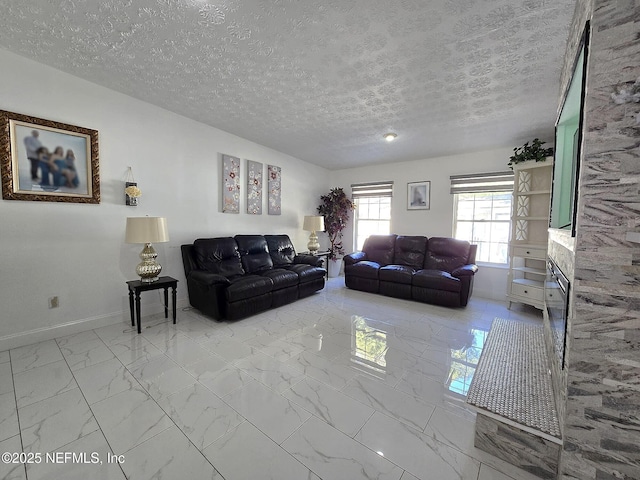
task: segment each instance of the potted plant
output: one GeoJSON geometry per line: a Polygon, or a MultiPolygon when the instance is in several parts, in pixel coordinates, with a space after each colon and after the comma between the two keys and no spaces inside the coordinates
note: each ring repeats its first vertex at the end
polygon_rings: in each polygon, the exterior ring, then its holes
{"type": "Polygon", "coordinates": [[[510,161],[508,165],[512,170],[514,165],[523,162],[533,160],[537,162],[545,161],[547,157],[553,155],[553,148],[541,148],[547,142],[543,142],[536,138],[531,142],[531,146],[528,141],[521,147],[514,148],[514,155],[510,157],[510,161]]]}
{"type": "Polygon", "coordinates": [[[329,254],[329,276],[337,276],[340,265],[338,261],[338,256],[345,254],[342,243],[342,233],[347,224],[350,216],[350,212],[355,209],[355,205],[347,196],[342,188],[332,188],[328,194],[320,197],[322,203],[318,207],[318,213],[324,216],[325,230],[329,238],[330,243],[329,254]],[[335,271],[337,266],[337,272],[335,271]]]}

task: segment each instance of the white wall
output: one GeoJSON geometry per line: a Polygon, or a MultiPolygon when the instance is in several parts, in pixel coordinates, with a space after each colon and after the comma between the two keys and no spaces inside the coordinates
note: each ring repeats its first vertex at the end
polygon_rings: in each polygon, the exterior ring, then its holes
{"type": "MultiPolygon", "coordinates": [[[[164,273],[180,280],[178,291],[179,303],[186,304],[186,288],[179,246],[200,237],[226,236],[241,233],[288,233],[299,250],[305,250],[308,233],[301,230],[303,214],[315,214],[320,195],[329,190],[328,171],[286,155],[5,51],[0,49],[0,64],[4,67],[0,79],[0,109],[99,130],[101,189],[101,204],[93,205],[0,200],[0,350],[107,323],[128,320],[128,302],[125,281],[136,278],[135,270],[141,246],[124,244],[125,217],[130,216],[167,216],[171,242],[156,246],[164,273]],[[220,213],[221,152],[242,158],[242,194],[246,196],[246,159],[282,166],[282,216],[260,215],[220,213]],[[137,207],[125,207],[123,190],[127,166],[131,167],[143,194],[137,207]],[[48,310],[48,299],[59,295],[60,308],[48,310]]],[[[143,294],[143,302],[149,304],[143,315],[160,306],[160,293],[143,294]]],[[[247,210],[243,199],[241,211],[247,210]]]]}
{"type": "MultiPolygon", "coordinates": [[[[349,193],[351,184],[394,180],[394,196],[392,202],[392,232],[403,235],[452,236],[453,228],[453,197],[450,193],[450,175],[479,173],[509,170],[507,164],[512,153],[510,147],[486,151],[414,161],[348,169],[331,172],[331,187],[342,187],[349,193]],[[407,210],[407,182],[431,181],[430,210],[407,210]]],[[[490,267],[481,265],[474,284],[474,295],[504,301],[507,289],[507,269],[490,267]]],[[[353,236],[353,224],[351,223],[344,232],[345,251],[349,252],[353,236]]]]}

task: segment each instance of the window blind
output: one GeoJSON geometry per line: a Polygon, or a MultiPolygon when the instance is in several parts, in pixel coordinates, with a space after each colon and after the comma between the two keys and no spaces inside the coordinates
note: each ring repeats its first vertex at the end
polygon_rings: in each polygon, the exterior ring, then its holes
{"type": "Polygon", "coordinates": [[[381,182],[357,184],[352,184],[351,186],[353,199],[364,197],[393,197],[393,181],[387,181],[385,182],[381,182]]]}
{"type": "Polygon", "coordinates": [[[450,176],[451,184],[450,193],[454,194],[467,193],[490,192],[505,192],[513,190],[514,178],[513,171],[499,172],[450,176]]]}

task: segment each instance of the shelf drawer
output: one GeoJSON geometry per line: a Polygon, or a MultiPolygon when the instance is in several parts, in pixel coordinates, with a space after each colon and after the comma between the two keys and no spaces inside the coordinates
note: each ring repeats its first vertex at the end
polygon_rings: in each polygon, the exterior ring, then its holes
{"type": "Polygon", "coordinates": [[[513,256],[516,257],[532,258],[533,259],[546,260],[547,256],[546,249],[526,247],[520,246],[513,246],[513,256]]]}
{"type": "Polygon", "coordinates": [[[511,284],[511,289],[512,295],[515,295],[528,298],[536,302],[543,302],[544,296],[544,291],[542,287],[527,285],[519,284],[515,282],[511,284]]]}

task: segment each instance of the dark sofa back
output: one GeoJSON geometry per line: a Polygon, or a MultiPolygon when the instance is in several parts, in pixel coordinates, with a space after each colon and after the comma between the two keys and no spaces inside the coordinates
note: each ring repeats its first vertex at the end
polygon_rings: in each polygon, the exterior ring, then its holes
{"type": "Polygon", "coordinates": [[[375,262],[382,266],[390,265],[394,259],[394,250],[396,237],[395,233],[390,235],[370,235],[365,241],[363,248],[363,252],[365,252],[367,256],[367,260],[375,262]]]}
{"type": "Polygon", "coordinates": [[[241,261],[236,241],[230,237],[218,237],[220,238],[198,239],[194,241],[193,248],[193,258],[198,269],[221,275],[227,277],[232,277],[236,275],[240,275],[245,274],[241,261]]]}
{"type": "Polygon", "coordinates": [[[457,268],[470,263],[469,259],[471,251],[471,245],[467,241],[450,238],[440,237],[433,237],[428,240],[428,247],[425,258],[424,269],[432,269],[449,272],[450,273],[457,268]]]}
{"type": "Polygon", "coordinates": [[[397,265],[404,265],[409,266],[417,270],[423,268],[427,246],[427,237],[423,236],[397,236],[395,244],[393,263],[397,265]]]}
{"type": "Polygon", "coordinates": [[[265,237],[262,235],[236,235],[235,238],[239,250],[243,268],[248,273],[256,272],[273,268],[273,265],[265,237]]]}
{"type": "Polygon", "coordinates": [[[274,266],[277,267],[292,264],[296,255],[295,250],[288,235],[266,235],[264,236],[266,240],[270,256],[274,266]]]}
{"type": "Polygon", "coordinates": [[[195,261],[195,253],[193,244],[182,244],[181,249],[185,277],[188,277],[191,271],[198,269],[198,267],[195,261]]]}

